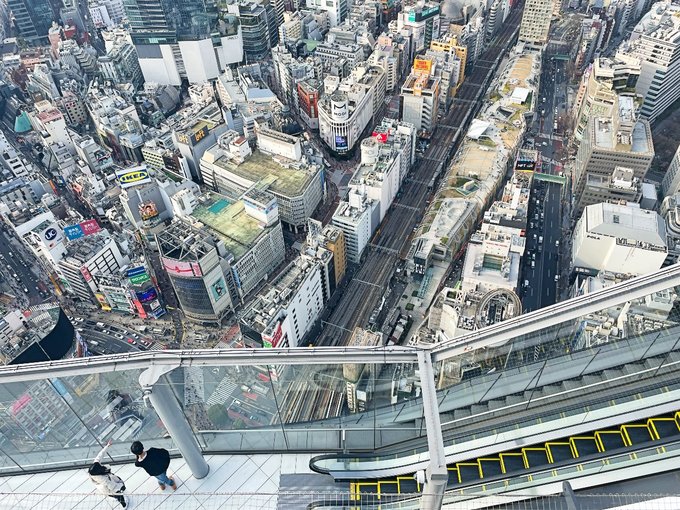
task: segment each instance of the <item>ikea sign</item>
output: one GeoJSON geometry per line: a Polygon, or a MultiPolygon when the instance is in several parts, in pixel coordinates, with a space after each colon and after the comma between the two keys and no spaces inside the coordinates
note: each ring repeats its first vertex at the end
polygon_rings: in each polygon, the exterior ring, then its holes
{"type": "Polygon", "coordinates": [[[123,189],[145,183],[151,182],[151,178],[146,166],[147,165],[141,165],[139,166],[116,171],[116,176],[118,181],[123,189]]]}

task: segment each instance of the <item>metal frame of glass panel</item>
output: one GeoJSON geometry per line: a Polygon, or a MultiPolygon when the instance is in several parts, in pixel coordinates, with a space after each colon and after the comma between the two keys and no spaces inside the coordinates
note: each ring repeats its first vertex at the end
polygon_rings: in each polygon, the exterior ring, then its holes
{"type": "MultiPolygon", "coordinates": [[[[275,380],[278,367],[298,366],[301,378],[306,367],[330,366],[336,370],[348,365],[379,367],[369,372],[371,386],[385,388],[390,384],[380,373],[383,366],[406,364],[419,366],[418,381],[422,394],[397,406],[388,404],[388,412],[406,415],[413,412],[424,421],[424,430],[417,432],[402,431],[406,437],[427,440],[427,449],[423,452],[428,460],[426,492],[431,496],[442,494],[445,486],[437,482],[446,464],[440,409],[445,397],[435,383],[436,366],[473,352],[496,347],[534,336],[537,342],[545,341],[541,334],[569,321],[680,285],[680,265],[673,265],[658,271],[500,323],[437,345],[409,347],[392,346],[379,348],[319,347],[300,349],[242,349],[151,351],[0,367],[0,387],[63,378],[83,377],[88,375],[135,371],[139,373],[139,390],[145,392],[171,436],[188,437],[186,444],[175,444],[184,455],[194,459],[190,464],[196,476],[205,476],[207,469],[196,456],[205,450],[205,438],[192,428],[181,400],[166,374],[177,374],[179,370],[203,371],[220,367],[263,367],[270,376],[267,382],[275,398],[283,395],[275,380]],[[165,391],[162,385],[170,386],[171,391],[165,391]]],[[[312,422],[301,428],[293,428],[278,416],[266,430],[274,431],[278,427],[282,432],[282,449],[304,450],[306,442],[298,440],[300,435],[316,433],[329,433],[330,441],[336,441],[342,450],[346,435],[353,433],[343,416],[330,425],[312,422]]],[[[368,415],[372,420],[365,429],[356,429],[357,435],[371,429],[374,435],[383,432],[383,424],[377,421],[383,411],[377,407],[368,408],[368,415]]],[[[21,465],[5,453],[0,443],[0,455],[10,459],[4,471],[13,472],[12,464],[21,465]]],[[[242,452],[248,453],[248,441],[242,442],[242,452]]],[[[384,444],[374,439],[367,447],[384,444]]],[[[422,499],[434,502],[436,508],[436,496],[422,499]]],[[[486,392],[496,383],[490,380],[486,392]]],[[[247,430],[241,430],[242,436],[247,437],[247,430]]],[[[205,432],[214,435],[223,431],[205,432]]]]}

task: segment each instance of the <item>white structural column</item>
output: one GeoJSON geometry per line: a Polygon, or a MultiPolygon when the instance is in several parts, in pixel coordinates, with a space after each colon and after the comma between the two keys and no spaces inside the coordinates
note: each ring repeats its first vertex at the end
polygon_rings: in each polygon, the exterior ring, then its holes
{"type": "Polygon", "coordinates": [[[445,453],[435,386],[434,374],[430,352],[421,349],[418,353],[418,362],[420,375],[422,394],[424,415],[426,426],[429,456],[429,464],[426,470],[426,480],[422,495],[420,509],[425,510],[437,510],[441,508],[448,480],[448,476],[445,453]]]}
{"type": "Polygon", "coordinates": [[[186,416],[182,411],[176,398],[169,386],[169,381],[162,371],[151,368],[140,375],[140,382],[144,390],[144,397],[148,399],[166,428],[190,469],[195,478],[200,479],[208,475],[209,471],[209,466],[203,457],[201,449],[189,424],[186,416]]]}

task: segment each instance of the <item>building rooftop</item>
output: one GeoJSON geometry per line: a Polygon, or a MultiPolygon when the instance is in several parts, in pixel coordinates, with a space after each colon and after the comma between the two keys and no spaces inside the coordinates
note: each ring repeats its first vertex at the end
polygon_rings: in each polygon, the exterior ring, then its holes
{"type": "Polygon", "coordinates": [[[225,169],[238,176],[253,182],[258,182],[272,192],[287,196],[292,196],[302,193],[314,176],[317,170],[316,166],[302,166],[302,168],[296,168],[292,166],[284,166],[288,160],[283,157],[277,156],[273,157],[255,149],[249,157],[242,163],[237,165],[225,157],[218,158],[214,164],[225,169]],[[283,163],[279,163],[277,159],[283,163]]]}
{"type": "Polygon", "coordinates": [[[610,203],[600,203],[593,205],[587,206],[585,215],[587,230],[589,232],[646,244],[656,247],[666,247],[666,233],[664,220],[655,211],[641,209],[633,204],[625,205],[610,203]]]}
{"type": "Polygon", "coordinates": [[[206,193],[199,198],[199,206],[195,208],[191,216],[202,224],[210,228],[224,243],[226,247],[237,259],[250,250],[265,229],[262,223],[246,213],[244,205],[242,201],[231,203],[224,197],[215,193],[206,193]]]}

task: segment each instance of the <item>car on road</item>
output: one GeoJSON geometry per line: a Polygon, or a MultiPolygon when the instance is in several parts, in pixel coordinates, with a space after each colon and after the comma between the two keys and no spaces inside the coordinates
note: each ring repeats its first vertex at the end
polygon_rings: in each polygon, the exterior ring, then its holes
{"type": "Polygon", "coordinates": [[[123,335],[122,335],[118,333],[114,334],[115,337],[119,339],[123,339],[123,335]]]}
{"type": "Polygon", "coordinates": [[[136,341],[132,338],[127,338],[127,343],[132,345],[136,345],[136,341]]]}

